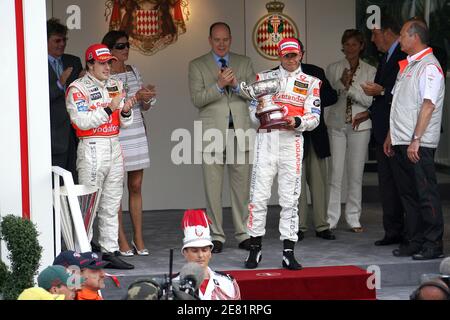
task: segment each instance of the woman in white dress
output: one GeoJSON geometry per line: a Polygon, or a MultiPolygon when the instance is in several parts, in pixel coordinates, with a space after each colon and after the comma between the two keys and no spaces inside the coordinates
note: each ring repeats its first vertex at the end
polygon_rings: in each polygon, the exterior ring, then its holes
{"type": "Polygon", "coordinates": [[[112,53],[118,60],[113,62],[111,66],[111,71],[112,75],[123,82],[126,95],[131,96],[136,95],[138,103],[133,106],[134,116],[133,124],[129,127],[121,131],[119,137],[121,144],[124,160],[124,168],[127,173],[127,183],[129,194],[129,209],[133,226],[134,234],[132,242],[132,249],[130,246],[123,228],[122,219],[122,208],[119,212],[119,242],[120,252],[122,256],[131,256],[135,254],[142,255],[148,255],[149,253],[145,246],[142,231],[142,190],[143,172],[150,164],[147,135],[143,116],[142,112],[150,109],[156,103],[155,94],[156,96],[155,87],[151,85],[144,86],[141,75],[136,67],[124,63],[128,60],[130,43],[128,41],[128,35],[123,31],[110,31],[103,38],[102,43],[108,46],[112,53]]]}
{"type": "Polygon", "coordinates": [[[332,86],[338,93],[338,102],[325,110],[325,120],[328,128],[331,150],[331,168],[330,191],[328,210],[328,220],[331,229],[336,229],[341,213],[341,188],[345,168],[347,168],[347,196],[345,202],[345,217],[347,223],[353,232],[364,232],[360,222],[361,208],[362,182],[365,162],[368,150],[368,145],[370,138],[371,121],[366,121],[357,128],[353,128],[352,119],[357,113],[366,111],[372,102],[372,97],[366,96],[360,84],[368,82],[373,82],[376,72],[374,67],[361,60],[360,56],[364,49],[365,43],[363,34],[359,30],[351,29],[345,31],[341,41],[345,58],[328,66],[326,75],[332,86]]]}

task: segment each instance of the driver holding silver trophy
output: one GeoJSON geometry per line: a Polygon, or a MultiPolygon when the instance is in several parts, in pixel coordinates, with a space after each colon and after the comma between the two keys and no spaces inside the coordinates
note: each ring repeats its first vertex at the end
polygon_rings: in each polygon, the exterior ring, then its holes
{"type": "Polygon", "coordinates": [[[250,239],[250,251],[244,266],[249,269],[256,269],[262,257],[262,238],[265,234],[267,207],[271,194],[271,189],[274,177],[278,172],[278,184],[279,202],[281,209],[279,227],[283,244],[283,252],[282,267],[291,270],[299,270],[303,268],[296,259],[294,253],[295,244],[298,240],[298,201],[301,190],[301,180],[303,153],[303,141],[302,132],[314,130],[319,125],[321,109],[320,91],[321,81],[302,72],[300,63],[302,54],[298,40],[291,38],[285,38],[279,43],[278,50],[281,66],[258,74],[256,82],[248,86],[241,84],[241,89],[254,100],[250,109],[250,114],[253,121],[260,124],[256,140],[250,190],[249,215],[247,226],[250,239]]]}

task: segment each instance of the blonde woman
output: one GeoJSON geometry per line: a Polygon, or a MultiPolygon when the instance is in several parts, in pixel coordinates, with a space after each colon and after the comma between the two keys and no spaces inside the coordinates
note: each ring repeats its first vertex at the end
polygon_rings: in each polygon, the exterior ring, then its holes
{"type": "Polygon", "coordinates": [[[347,168],[347,197],[345,201],[345,220],[353,232],[364,232],[360,222],[363,172],[370,138],[371,121],[366,121],[355,130],[352,126],[352,119],[357,113],[366,111],[372,102],[372,97],[366,96],[360,84],[368,82],[373,82],[376,72],[375,68],[361,60],[361,54],[364,50],[365,45],[364,36],[359,30],[349,29],[344,32],[341,41],[345,58],[328,66],[326,75],[334,89],[338,91],[338,103],[326,109],[325,120],[328,127],[331,151],[331,167],[330,194],[328,208],[328,220],[331,229],[335,229],[341,215],[341,190],[344,168],[347,168]]]}

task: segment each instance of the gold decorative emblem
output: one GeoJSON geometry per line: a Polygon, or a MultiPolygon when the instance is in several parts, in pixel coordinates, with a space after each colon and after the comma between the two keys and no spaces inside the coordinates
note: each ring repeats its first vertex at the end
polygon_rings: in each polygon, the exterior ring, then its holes
{"type": "Polygon", "coordinates": [[[110,18],[109,23],[109,30],[124,30],[129,36],[129,41],[132,47],[137,49],[142,53],[146,55],[152,55],[177,41],[178,36],[186,32],[186,27],[185,20],[189,20],[189,0],[107,0],[105,14],[106,19],[110,18]]]}
{"type": "Polygon", "coordinates": [[[271,1],[266,4],[268,14],[260,19],[255,26],[253,33],[253,43],[257,52],[265,58],[272,60],[276,60],[278,57],[278,43],[284,38],[289,37],[293,37],[297,38],[299,34],[298,29],[294,21],[289,17],[283,13],[285,5],[279,1],[271,1]]]}

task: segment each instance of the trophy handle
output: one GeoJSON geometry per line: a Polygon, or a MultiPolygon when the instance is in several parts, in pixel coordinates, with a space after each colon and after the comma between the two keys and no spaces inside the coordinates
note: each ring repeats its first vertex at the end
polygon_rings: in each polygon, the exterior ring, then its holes
{"type": "Polygon", "coordinates": [[[247,98],[250,100],[254,100],[255,99],[251,93],[250,91],[250,87],[248,86],[247,86],[246,82],[241,82],[239,86],[242,94],[247,98]]]}

